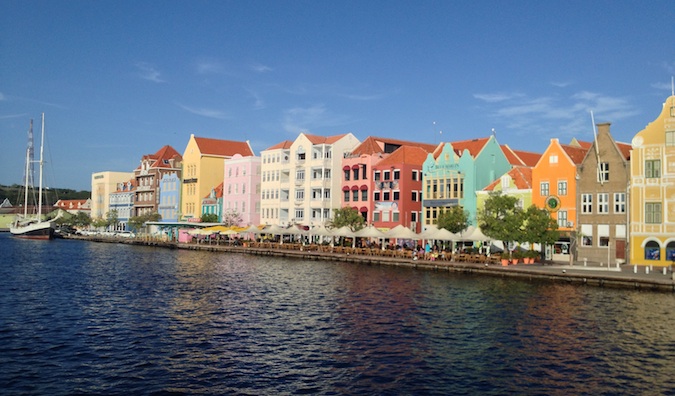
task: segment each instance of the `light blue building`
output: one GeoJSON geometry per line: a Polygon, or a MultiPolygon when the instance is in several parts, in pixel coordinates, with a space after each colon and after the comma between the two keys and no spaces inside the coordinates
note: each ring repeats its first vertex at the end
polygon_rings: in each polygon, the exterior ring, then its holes
{"type": "Polygon", "coordinates": [[[181,182],[181,179],[176,172],[162,174],[160,181],[159,201],[158,212],[161,217],[161,222],[177,222],[179,217],[181,182]]]}

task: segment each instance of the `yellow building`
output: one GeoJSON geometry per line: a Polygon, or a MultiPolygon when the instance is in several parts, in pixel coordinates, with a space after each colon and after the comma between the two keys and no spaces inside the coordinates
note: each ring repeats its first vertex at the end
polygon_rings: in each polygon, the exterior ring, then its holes
{"type": "Polygon", "coordinates": [[[126,182],[134,178],[134,172],[116,172],[105,171],[101,172],[92,173],[91,186],[91,219],[104,219],[110,210],[110,194],[116,192],[118,183],[126,182]]]}
{"type": "Polygon", "coordinates": [[[675,96],[670,96],[666,101],[658,118],[634,136],[632,142],[630,193],[630,253],[631,263],[641,265],[670,266],[675,260],[675,96]]]}
{"type": "Polygon", "coordinates": [[[248,141],[245,142],[195,137],[192,133],[183,155],[182,187],[181,196],[181,213],[179,218],[183,220],[201,218],[201,199],[206,196],[217,186],[223,183],[225,160],[232,158],[236,153],[244,157],[255,155],[248,141]]]}

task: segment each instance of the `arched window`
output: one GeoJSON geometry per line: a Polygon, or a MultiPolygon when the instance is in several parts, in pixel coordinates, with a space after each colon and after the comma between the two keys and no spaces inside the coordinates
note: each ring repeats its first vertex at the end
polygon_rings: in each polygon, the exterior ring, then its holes
{"type": "Polygon", "coordinates": [[[646,243],[645,248],[645,259],[648,260],[660,260],[660,246],[658,242],[654,241],[650,241],[646,243]]]}
{"type": "Polygon", "coordinates": [[[675,262],[675,241],[672,241],[667,244],[666,249],[666,260],[675,262]]]}

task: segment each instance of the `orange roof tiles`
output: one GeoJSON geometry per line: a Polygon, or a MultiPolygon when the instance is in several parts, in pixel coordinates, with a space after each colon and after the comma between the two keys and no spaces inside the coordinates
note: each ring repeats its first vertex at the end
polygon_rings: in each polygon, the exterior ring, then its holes
{"type": "MultiPolygon", "coordinates": [[[[216,198],[222,198],[223,196],[224,182],[221,182],[218,186],[214,188],[216,194],[216,198]]],[[[210,198],[211,193],[210,192],[203,198],[210,198]]]]}
{"type": "Polygon", "coordinates": [[[285,140],[266,149],[267,150],[285,149],[289,149],[293,143],[293,142],[289,140],[285,140]]]}
{"type": "Polygon", "coordinates": [[[244,156],[253,156],[254,154],[249,145],[248,142],[225,140],[208,138],[194,137],[196,143],[199,148],[199,151],[204,155],[209,155],[231,157],[237,154],[244,156]]]}
{"type": "MultiPolygon", "coordinates": [[[[171,165],[165,162],[165,160],[176,159],[180,161],[182,157],[171,145],[166,145],[161,148],[154,154],[147,154],[142,157],[142,160],[154,160],[150,166],[150,167],[155,168],[167,168],[171,165]]],[[[140,165],[135,169],[140,169],[140,165]]]]}
{"type": "MultiPolygon", "coordinates": [[[[507,173],[512,179],[517,189],[522,190],[532,189],[532,168],[525,166],[516,166],[507,173]]],[[[501,178],[499,178],[494,181],[484,188],[485,191],[494,191],[494,188],[501,182],[501,178]]]]}
{"type": "Polygon", "coordinates": [[[353,155],[370,155],[384,152],[384,146],[386,145],[419,147],[429,152],[433,152],[437,145],[394,139],[384,138],[372,136],[369,136],[350,153],[353,155]]]}
{"type": "Polygon", "coordinates": [[[627,143],[617,142],[616,143],[617,147],[622,155],[626,160],[630,160],[630,152],[632,149],[632,145],[627,143]]]}
{"type": "MultiPolygon", "coordinates": [[[[456,154],[461,156],[464,150],[468,150],[469,154],[474,158],[476,157],[485,146],[489,140],[489,136],[484,138],[478,138],[467,140],[460,141],[446,142],[451,144],[456,154]]],[[[442,144],[438,145],[433,153],[434,158],[438,158],[442,151],[445,143],[440,143],[442,144]]]]}
{"type": "Polygon", "coordinates": [[[390,155],[377,163],[376,167],[391,165],[404,164],[422,165],[426,159],[429,152],[423,149],[424,148],[409,146],[401,146],[390,155]]]}
{"type": "Polygon", "coordinates": [[[316,145],[317,144],[332,144],[338,141],[347,135],[347,134],[336,135],[327,137],[315,135],[308,134],[304,134],[304,136],[308,138],[312,144],[316,145]]]}
{"type": "Polygon", "coordinates": [[[565,151],[574,164],[580,165],[583,160],[585,156],[588,151],[588,148],[584,148],[573,146],[560,144],[561,148],[565,151]]]}

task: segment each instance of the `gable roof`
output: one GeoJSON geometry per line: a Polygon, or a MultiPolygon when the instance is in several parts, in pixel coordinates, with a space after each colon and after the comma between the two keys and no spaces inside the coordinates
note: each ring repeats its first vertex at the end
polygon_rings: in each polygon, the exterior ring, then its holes
{"type": "Polygon", "coordinates": [[[369,136],[350,153],[353,155],[371,155],[385,152],[385,146],[403,146],[418,147],[422,148],[428,152],[433,152],[437,146],[433,144],[422,143],[402,140],[369,136]]]}
{"type": "Polygon", "coordinates": [[[265,151],[269,150],[284,149],[290,149],[291,145],[292,147],[293,142],[289,140],[285,140],[268,148],[263,151],[265,151]]]}
{"type": "Polygon", "coordinates": [[[411,146],[401,146],[390,155],[377,163],[375,167],[387,166],[388,165],[409,164],[421,166],[427,158],[428,152],[422,148],[411,146]]]}
{"type": "Polygon", "coordinates": [[[566,145],[561,144],[560,146],[572,161],[573,163],[577,165],[581,164],[588,151],[588,148],[583,148],[578,146],[574,146],[566,145]]]}
{"type": "Polygon", "coordinates": [[[632,148],[632,145],[628,143],[619,142],[615,142],[617,147],[621,153],[622,155],[627,161],[630,160],[630,156],[632,148]]]}
{"type": "MultiPolygon", "coordinates": [[[[525,166],[516,166],[505,174],[510,176],[514,182],[517,189],[522,190],[532,189],[532,168],[525,166]]],[[[494,191],[494,189],[501,181],[501,177],[492,182],[482,190],[486,191],[494,191]]]]}
{"type": "MultiPolygon", "coordinates": [[[[451,144],[456,154],[460,156],[465,151],[463,150],[468,150],[469,154],[474,158],[478,155],[485,146],[490,139],[490,137],[486,137],[484,138],[477,138],[468,140],[448,142],[447,143],[451,144]]],[[[442,152],[443,148],[445,144],[441,142],[433,153],[434,158],[437,159],[442,152]]]]}
{"type": "Polygon", "coordinates": [[[500,146],[510,164],[513,166],[520,166],[535,167],[542,155],[541,153],[530,152],[521,150],[515,150],[506,144],[500,146]]]}
{"type": "Polygon", "coordinates": [[[248,142],[216,139],[210,138],[194,137],[196,143],[201,154],[204,155],[221,156],[230,157],[236,154],[240,154],[243,156],[253,156],[254,154],[248,142]]]}
{"type": "Polygon", "coordinates": [[[347,134],[343,134],[325,137],[326,136],[321,136],[303,133],[304,136],[308,138],[313,145],[320,144],[332,144],[338,141],[344,137],[348,135],[347,134]]]}
{"type": "MultiPolygon", "coordinates": [[[[218,186],[213,189],[214,191],[215,189],[215,197],[218,198],[222,198],[223,196],[223,194],[224,182],[221,182],[218,186]]],[[[211,192],[209,192],[204,198],[210,198],[211,192]]]]}
{"type": "MultiPolygon", "coordinates": [[[[182,160],[182,156],[170,145],[166,145],[161,148],[154,154],[147,154],[142,157],[142,161],[147,160],[153,161],[150,166],[152,168],[168,168],[171,166],[167,161],[171,159],[182,160]]],[[[140,169],[142,165],[139,165],[136,169],[140,169]]]]}

